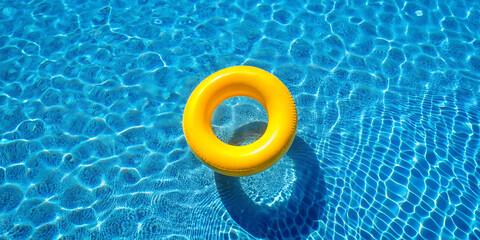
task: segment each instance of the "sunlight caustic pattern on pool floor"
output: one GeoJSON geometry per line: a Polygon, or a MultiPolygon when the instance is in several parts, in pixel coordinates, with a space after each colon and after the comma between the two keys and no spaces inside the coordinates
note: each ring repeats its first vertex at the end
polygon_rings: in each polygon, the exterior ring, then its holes
{"type": "MultiPolygon", "coordinates": [[[[0,2],[0,239],[114,239],[213,239],[275,238],[350,239],[437,239],[479,239],[480,119],[480,4],[474,1],[330,0],[145,1],[141,0],[89,1],[7,1],[0,2]],[[182,112],[188,96],[198,83],[212,73],[225,67],[242,64],[256,66],[273,73],[286,84],[296,101],[299,119],[297,136],[290,152],[274,167],[258,175],[237,179],[217,175],[193,156],[185,141],[181,126],[182,112]]],[[[237,142],[250,140],[262,131],[266,117],[252,101],[234,99],[220,106],[213,118],[214,130],[227,141],[237,142]],[[235,134],[236,128],[246,132],[235,134]]]]}

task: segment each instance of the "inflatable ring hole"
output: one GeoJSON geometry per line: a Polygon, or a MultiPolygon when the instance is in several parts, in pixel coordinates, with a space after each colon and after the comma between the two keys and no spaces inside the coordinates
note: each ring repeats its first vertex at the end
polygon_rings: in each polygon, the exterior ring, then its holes
{"type": "Polygon", "coordinates": [[[260,138],[266,129],[251,129],[245,130],[240,127],[252,122],[268,122],[268,116],[266,111],[262,104],[252,98],[239,96],[241,97],[233,97],[226,100],[219,104],[213,113],[211,121],[212,129],[216,137],[222,141],[231,145],[240,146],[251,144],[260,138]],[[241,135],[241,141],[236,141],[232,142],[228,141],[235,135],[241,135]]]}

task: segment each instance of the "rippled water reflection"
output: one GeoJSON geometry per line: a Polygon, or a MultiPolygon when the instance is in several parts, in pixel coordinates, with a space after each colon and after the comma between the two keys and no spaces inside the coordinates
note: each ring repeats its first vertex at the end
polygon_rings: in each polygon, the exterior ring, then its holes
{"type": "MultiPolygon", "coordinates": [[[[480,4],[474,1],[314,0],[165,1],[124,0],[108,1],[7,1],[0,2],[0,239],[102,239],[107,238],[180,239],[309,237],[316,239],[359,238],[366,239],[432,238],[459,239],[479,239],[480,111],[478,105],[480,89],[480,4]],[[241,64],[256,66],[272,72],[286,84],[296,100],[299,117],[297,137],[300,142],[269,172],[249,178],[232,180],[218,175],[195,159],[185,141],[181,126],[183,108],[190,93],[202,79],[221,68],[241,64]],[[237,210],[240,205],[247,212],[261,209],[256,219],[237,210]],[[263,228],[250,227],[256,220],[263,228]],[[229,189],[243,190],[231,195],[229,189]]],[[[250,101],[240,101],[224,105],[217,111],[214,126],[226,142],[235,130],[247,123],[266,119],[250,101]]]]}

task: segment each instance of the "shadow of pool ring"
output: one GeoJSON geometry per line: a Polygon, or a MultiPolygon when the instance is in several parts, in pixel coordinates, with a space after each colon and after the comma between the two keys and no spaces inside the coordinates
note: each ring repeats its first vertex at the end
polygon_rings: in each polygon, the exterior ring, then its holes
{"type": "Polygon", "coordinates": [[[209,167],[225,175],[234,176],[246,176],[255,174],[265,170],[277,162],[288,150],[294,138],[297,125],[296,108],[292,97],[286,86],[277,78],[268,72],[258,68],[249,66],[235,66],[218,71],[209,76],[197,86],[190,96],[185,107],[183,119],[183,128],[187,143],[198,158],[209,167]],[[251,97],[261,103],[266,110],[269,120],[267,128],[263,136],[253,143],[243,146],[235,146],[224,143],[215,136],[211,126],[211,118],[216,107],[226,99],[237,96],[251,97]]]}
{"type": "MultiPolygon", "coordinates": [[[[325,220],[327,199],[327,190],[323,172],[320,167],[319,162],[313,149],[301,138],[296,136],[291,146],[291,150],[287,154],[293,161],[293,166],[296,179],[292,187],[292,192],[290,197],[285,201],[272,206],[260,205],[250,198],[241,186],[240,178],[232,177],[216,173],[215,176],[216,186],[223,204],[232,218],[238,224],[245,230],[256,238],[275,239],[305,239],[314,231],[319,230],[319,220],[325,220]]],[[[236,130],[229,142],[231,144],[238,144],[248,138],[253,138],[265,129],[267,123],[261,122],[255,122],[244,125],[236,130]]],[[[270,181],[268,178],[260,180],[270,181]]]]}

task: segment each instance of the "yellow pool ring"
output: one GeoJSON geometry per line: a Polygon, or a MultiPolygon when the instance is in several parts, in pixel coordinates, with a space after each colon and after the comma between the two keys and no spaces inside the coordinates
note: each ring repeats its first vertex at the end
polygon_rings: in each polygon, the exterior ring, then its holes
{"type": "Polygon", "coordinates": [[[249,66],[235,66],[218,71],[209,76],[197,86],[190,96],[185,107],[183,119],[183,128],[187,143],[198,158],[209,167],[225,175],[234,176],[246,176],[255,174],[265,170],[276,163],[289,149],[296,133],[297,121],[296,108],[292,96],[285,85],[276,77],[268,72],[258,68],[249,66]],[[226,99],[238,96],[250,97],[261,103],[268,113],[268,125],[263,136],[253,143],[243,146],[235,146],[227,144],[218,139],[213,132],[211,125],[212,114],[218,105],[226,99]]]}

